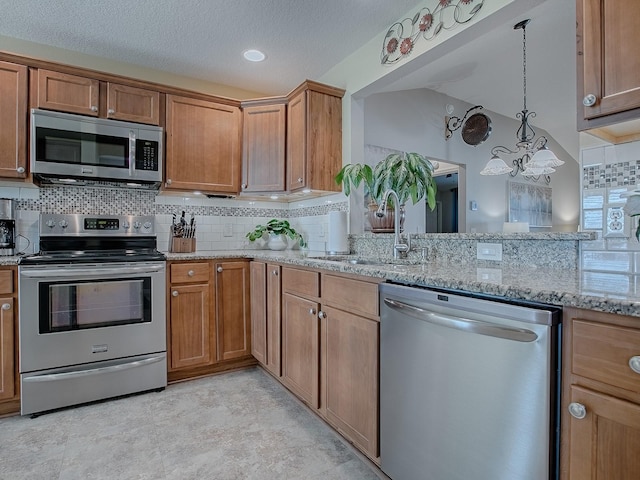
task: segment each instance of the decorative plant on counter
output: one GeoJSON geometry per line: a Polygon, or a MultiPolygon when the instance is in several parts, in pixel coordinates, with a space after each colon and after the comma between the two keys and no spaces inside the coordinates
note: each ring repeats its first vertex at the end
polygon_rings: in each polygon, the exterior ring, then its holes
{"type": "Polygon", "coordinates": [[[346,164],[335,177],[336,182],[343,187],[344,194],[349,196],[352,190],[357,188],[364,182],[364,193],[370,197],[369,218],[374,232],[382,232],[393,231],[393,227],[387,225],[393,225],[393,215],[388,215],[390,223],[378,227],[380,220],[375,216],[375,212],[382,201],[385,191],[392,189],[398,194],[402,215],[404,215],[403,207],[410,198],[414,204],[426,197],[426,203],[432,211],[437,203],[435,199],[437,188],[433,175],[434,168],[431,162],[425,157],[417,153],[403,153],[390,154],[373,167],[365,164],[346,164]]]}
{"type": "Polygon", "coordinates": [[[253,242],[264,238],[265,234],[269,236],[268,246],[273,250],[284,250],[287,246],[287,244],[281,236],[285,236],[293,240],[297,241],[300,247],[306,247],[306,243],[302,235],[293,228],[287,220],[270,219],[265,225],[257,225],[254,230],[246,234],[246,238],[253,242]]]}
{"type": "MultiPolygon", "coordinates": [[[[631,217],[640,216],[640,191],[636,190],[622,195],[628,197],[627,201],[624,207],[624,212],[631,217]]],[[[639,217],[637,227],[635,233],[637,240],[640,241],[640,219],[639,217]]]]}

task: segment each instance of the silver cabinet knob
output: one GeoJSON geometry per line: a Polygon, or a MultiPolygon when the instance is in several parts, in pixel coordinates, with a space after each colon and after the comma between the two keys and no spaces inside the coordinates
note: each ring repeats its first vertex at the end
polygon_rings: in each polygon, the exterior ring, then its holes
{"type": "Polygon", "coordinates": [[[278,276],[278,270],[273,270],[272,273],[274,276],[278,276]]]}
{"type": "Polygon", "coordinates": [[[325,319],[327,317],[325,312],[321,311],[319,311],[318,314],[318,318],[323,319],[325,319]]]}
{"type": "Polygon", "coordinates": [[[187,273],[187,274],[189,277],[193,277],[195,273],[193,270],[189,270],[187,273]]]}
{"type": "Polygon", "coordinates": [[[223,268],[222,266],[218,266],[217,268],[217,272],[221,273],[222,271],[223,273],[223,268]]]}
{"type": "Polygon", "coordinates": [[[172,296],[175,297],[177,297],[179,294],[179,292],[175,290],[172,292],[172,296]]]}
{"type": "Polygon", "coordinates": [[[594,94],[587,94],[583,99],[583,105],[587,107],[590,107],[596,104],[597,98],[594,94]]]}
{"type": "Polygon", "coordinates": [[[93,104],[90,108],[90,109],[92,112],[96,112],[98,111],[98,107],[94,105],[93,104]]]}
{"type": "Polygon", "coordinates": [[[2,303],[2,310],[6,310],[5,311],[10,309],[11,307],[12,306],[8,303],[4,303],[3,305],[2,303]]]}
{"type": "Polygon", "coordinates": [[[586,408],[585,406],[579,403],[575,402],[569,404],[568,408],[569,412],[574,418],[579,419],[583,419],[585,418],[587,413],[586,408]]]}
{"type": "Polygon", "coordinates": [[[244,182],[241,186],[242,189],[246,189],[247,188],[247,184],[245,183],[244,182]]]}
{"type": "Polygon", "coordinates": [[[640,374],[640,356],[634,356],[630,358],[628,363],[629,363],[630,368],[636,373],[640,374]]]}
{"type": "Polygon", "coordinates": [[[298,183],[302,183],[303,181],[302,177],[299,177],[297,180],[298,183]]]}
{"type": "Polygon", "coordinates": [[[20,173],[21,174],[25,172],[25,168],[21,166],[16,169],[17,173],[20,173]]]}
{"type": "Polygon", "coordinates": [[[108,113],[109,115],[113,115],[115,112],[115,110],[110,108],[109,110],[108,108],[108,113]]]}
{"type": "Polygon", "coordinates": [[[316,314],[316,310],[313,308],[312,307],[309,311],[310,316],[311,315],[315,315],[316,314]]]}
{"type": "Polygon", "coordinates": [[[166,182],[167,185],[171,185],[172,184],[172,180],[171,179],[167,179],[166,182]]]}

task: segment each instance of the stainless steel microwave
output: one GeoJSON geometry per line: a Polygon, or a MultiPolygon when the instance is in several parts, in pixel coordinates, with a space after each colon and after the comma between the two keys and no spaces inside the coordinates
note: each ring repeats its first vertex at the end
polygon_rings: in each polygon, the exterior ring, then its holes
{"type": "Polygon", "coordinates": [[[31,109],[30,164],[31,171],[36,181],[72,182],[78,179],[110,181],[133,187],[141,186],[158,188],[162,181],[163,131],[161,127],[40,110],[31,109]]]}

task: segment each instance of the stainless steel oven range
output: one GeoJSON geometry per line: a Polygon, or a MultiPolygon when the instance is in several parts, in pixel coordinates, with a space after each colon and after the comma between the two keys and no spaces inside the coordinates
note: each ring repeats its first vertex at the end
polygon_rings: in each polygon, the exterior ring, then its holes
{"type": "Polygon", "coordinates": [[[19,339],[21,395],[21,415],[33,415],[68,406],[150,390],[162,390],[166,385],[166,316],[165,291],[166,263],[164,255],[158,251],[153,216],[120,216],[40,214],[40,253],[22,258],[19,265],[19,339]]]}

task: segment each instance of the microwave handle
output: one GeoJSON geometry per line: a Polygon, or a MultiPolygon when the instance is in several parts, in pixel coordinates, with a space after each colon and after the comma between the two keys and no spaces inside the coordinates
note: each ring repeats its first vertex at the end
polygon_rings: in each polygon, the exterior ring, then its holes
{"type": "Polygon", "coordinates": [[[129,173],[130,177],[134,177],[135,172],[136,148],[136,135],[134,130],[130,130],[129,135],[129,173]]]}

